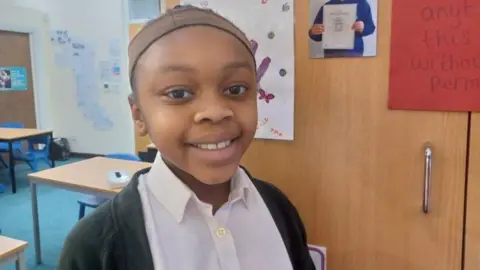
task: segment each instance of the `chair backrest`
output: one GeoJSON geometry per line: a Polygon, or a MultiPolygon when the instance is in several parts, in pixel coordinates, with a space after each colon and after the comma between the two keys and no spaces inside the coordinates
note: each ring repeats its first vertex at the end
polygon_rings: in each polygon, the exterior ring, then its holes
{"type": "Polygon", "coordinates": [[[28,147],[29,151],[40,151],[48,153],[50,149],[51,141],[52,139],[50,135],[40,135],[42,136],[37,136],[28,140],[28,147]],[[35,149],[35,145],[43,145],[43,148],[40,150],[36,148],[35,149]]]}
{"type": "Polygon", "coordinates": [[[19,122],[6,122],[4,123],[0,123],[0,127],[7,128],[24,128],[24,124],[19,122]]]}
{"type": "Polygon", "coordinates": [[[134,161],[141,161],[141,159],[137,156],[132,154],[126,153],[113,153],[105,155],[105,157],[115,159],[129,160],[134,161]]]}
{"type": "Polygon", "coordinates": [[[320,270],[326,270],[326,249],[322,247],[313,245],[308,245],[310,253],[310,257],[311,256],[315,266],[315,269],[320,270]]]}

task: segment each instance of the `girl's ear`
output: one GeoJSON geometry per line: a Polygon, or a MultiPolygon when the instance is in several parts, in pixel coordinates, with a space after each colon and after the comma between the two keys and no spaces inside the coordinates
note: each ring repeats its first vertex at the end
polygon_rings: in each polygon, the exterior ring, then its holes
{"type": "Polygon", "coordinates": [[[149,133],[148,132],[146,125],[143,118],[143,115],[139,107],[134,93],[133,93],[129,95],[128,99],[131,111],[132,118],[134,121],[135,125],[135,129],[141,137],[145,136],[149,133]]]}

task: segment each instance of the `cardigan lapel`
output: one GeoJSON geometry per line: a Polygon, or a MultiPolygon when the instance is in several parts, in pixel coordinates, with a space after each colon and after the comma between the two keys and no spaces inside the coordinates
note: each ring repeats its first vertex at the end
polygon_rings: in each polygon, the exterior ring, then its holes
{"type": "Polygon", "coordinates": [[[114,221],[122,241],[118,241],[124,246],[120,248],[123,259],[118,257],[119,261],[124,261],[126,267],[121,269],[154,269],[153,261],[146,231],[141,199],[138,190],[138,181],[139,176],[148,173],[151,168],[146,168],[135,173],[130,182],[114,199],[112,206],[112,210],[114,217],[114,221]]]}

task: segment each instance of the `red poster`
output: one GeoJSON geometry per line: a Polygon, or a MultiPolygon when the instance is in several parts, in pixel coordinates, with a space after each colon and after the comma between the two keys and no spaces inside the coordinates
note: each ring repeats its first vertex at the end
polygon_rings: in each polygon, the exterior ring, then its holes
{"type": "Polygon", "coordinates": [[[450,111],[480,111],[480,0],[394,0],[393,5],[389,97],[389,107],[393,109],[450,111]]]}

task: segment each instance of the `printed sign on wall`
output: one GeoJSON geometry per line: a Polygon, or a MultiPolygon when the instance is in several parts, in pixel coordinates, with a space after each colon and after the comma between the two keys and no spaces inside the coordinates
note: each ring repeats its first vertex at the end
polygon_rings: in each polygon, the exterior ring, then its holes
{"type": "Polygon", "coordinates": [[[0,67],[0,91],[22,91],[27,90],[27,72],[25,67],[0,67]]]}

